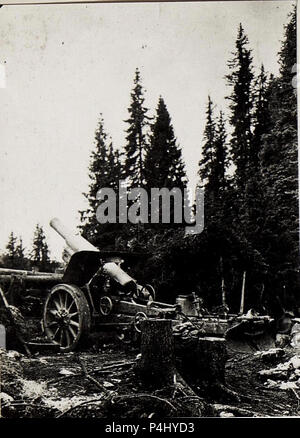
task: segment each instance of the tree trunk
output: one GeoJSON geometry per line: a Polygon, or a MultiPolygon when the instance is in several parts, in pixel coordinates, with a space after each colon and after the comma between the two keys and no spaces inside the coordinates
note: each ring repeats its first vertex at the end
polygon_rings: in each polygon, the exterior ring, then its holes
{"type": "Polygon", "coordinates": [[[141,337],[141,358],[137,368],[137,372],[142,379],[144,383],[153,386],[161,386],[173,384],[174,380],[175,367],[174,344],[172,329],[172,321],[164,319],[148,319],[141,322],[141,328],[142,332],[141,337]]]}
{"type": "Polygon", "coordinates": [[[217,382],[225,382],[225,365],[227,356],[226,351],[226,342],[223,338],[209,337],[204,337],[200,338],[196,336],[183,337],[177,336],[175,338],[175,349],[177,361],[178,361],[177,366],[180,372],[189,383],[199,383],[204,382],[207,384],[214,384],[217,382]]]}
{"type": "Polygon", "coordinates": [[[225,365],[227,357],[226,348],[226,343],[224,338],[218,338],[208,337],[206,338],[199,338],[197,347],[198,359],[197,361],[200,368],[202,374],[206,381],[213,381],[225,382],[225,365]]]}

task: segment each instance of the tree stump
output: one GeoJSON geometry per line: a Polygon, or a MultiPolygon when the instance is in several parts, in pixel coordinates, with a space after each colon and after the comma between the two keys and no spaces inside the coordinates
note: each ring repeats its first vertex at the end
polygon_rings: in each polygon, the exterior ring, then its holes
{"type": "Polygon", "coordinates": [[[225,380],[225,365],[227,357],[226,350],[226,339],[214,337],[199,337],[195,334],[194,336],[175,336],[175,350],[177,361],[177,366],[180,372],[189,383],[199,383],[214,384],[217,382],[223,383],[225,380]]]}
{"type": "Polygon", "coordinates": [[[27,328],[26,323],[21,313],[16,307],[10,306],[10,311],[4,307],[0,307],[0,324],[5,327],[6,337],[6,348],[24,352],[23,344],[20,339],[28,340],[28,332],[27,328]],[[9,312],[13,312],[13,319],[11,313],[9,312]]]}
{"type": "Polygon", "coordinates": [[[175,367],[174,342],[172,328],[172,321],[164,319],[146,319],[141,322],[141,358],[136,371],[146,385],[159,386],[171,385],[174,381],[175,367]]]}
{"type": "Polygon", "coordinates": [[[197,351],[197,364],[199,368],[204,379],[209,382],[225,382],[225,365],[227,358],[226,347],[226,343],[225,339],[221,338],[210,337],[198,338],[197,351]]]}

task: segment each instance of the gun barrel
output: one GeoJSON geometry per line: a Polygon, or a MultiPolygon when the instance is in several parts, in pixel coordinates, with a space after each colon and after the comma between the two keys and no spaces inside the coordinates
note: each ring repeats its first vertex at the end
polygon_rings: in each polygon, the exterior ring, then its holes
{"type": "Polygon", "coordinates": [[[113,262],[108,262],[103,265],[103,272],[110,276],[109,277],[113,279],[123,286],[131,282],[135,282],[135,280],[124,271],[116,264],[113,262]]]}
{"type": "Polygon", "coordinates": [[[45,272],[33,271],[17,269],[4,268],[0,268],[0,279],[4,276],[18,275],[22,276],[21,275],[29,277],[50,277],[54,278],[57,274],[49,272],[45,272]]]}
{"type": "MultiPolygon", "coordinates": [[[[71,250],[70,253],[74,252],[85,251],[95,251],[100,252],[98,249],[81,236],[74,236],[70,230],[62,224],[62,222],[57,218],[55,218],[50,221],[50,225],[65,241],[67,245],[71,250]]],[[[123,286],[130,284],[136,284],[136,281],[129,275],[119,267],[116,263],[112,262],[106,262],[103,266],[103,270],[108,276],[116,281],[123,286]]]]}
{"type": "Polygon", "coordinates": [[[20,271],[20,273],[10,273],[12,274],[5,273],[1,273],[0,278],[0,282],[5,284],[12,281],[12,276],[13,276],[22,278],[25,282],[26,285],[34,283],[34,284],[38,283],[39,284],[54,284],[62,280],[63,276],[62,274],[48,273],[49,274],[43,273],[31,273],[33,272],[26,274],[26,272],[24,271],[20,271]]]}
{"type": "Polygon", "coordinates": [[[70,249],[75,252],[82,251],[99,251],[95,246],[90,243],[85,239],[81,236],[74,236],[70,230],[57,218],[53,218],[50,222],[50,226],[63,238],[70,249]]]}

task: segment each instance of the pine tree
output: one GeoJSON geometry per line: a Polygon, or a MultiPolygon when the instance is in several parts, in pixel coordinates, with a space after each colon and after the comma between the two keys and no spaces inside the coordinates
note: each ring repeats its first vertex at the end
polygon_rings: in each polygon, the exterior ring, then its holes
{"type": "MultiPolygon", "coordinates": [[[[297,12],[295,4],[292,11],[289,15],[290,19],[288,23],[285,27],[285,31],[284,40],[282,43],[281,49],[279,53],[280,75],[282,84],[290,95],[291,89],[291,85],[294,73],[292,68],[295,66],[297,59],[297,12]]],[[[293,97],[296,97],[295,92],[293,97]]]]}
{"type": "Polygon", "coordinates": [[[155,120],[151,127],[150,141],[146,151],[145,162],[145,175],[146,187],[150,189],[151,187],[160,188],[166,187],[170,189],[176,187],[181,189],[185,187],[187,183],[186,174],[181,149],[178,145],[175,136],[169,113],[162,97],[160,97],[157,108],[155,120]]]}
{"type": "Polygon", "coordinates": [[[254,109],[252,125],[253,125],[253,135],[251,141],[250,158],[250,166],[254,172],[260,172],[260,157],[262,140],[262,136],[269,131],[271,122],[269,109],[270,87],[270,83],[273,79],[272,75],[269,80],[262,63],[259,75],[255,81],[254,89],[253,93],[254,97],[254,109]]]}
{"type": "Polygon", "coordinates": [[[17,258],[17,238],[12,231],[9,236],[9,239],[6,248],[7,251],[4,258],[5,264],[7,268],[16,268],[17,258]]]}
{"type": "Polygon", "coordinates": [[[34,233],[33,240],[33,245],[31,254],[31,258],[33,265],[41,271],[46,271],[50,269],[50,265],[49,250],[48,245],[46,241],[46,237],[43,228],[37,223],[34,233]]]}
{"type": "Polygon", "coordinates": [[[280,73],[279,78],[274,78],[270,84],[270,92],[269,107],[271,122],[269,130],[263,137],[263,145],[261,154],[263,182],[265,195],[265,206],[264,243],[267,250],[267,256],[269,264],[269,276],[272,287],[272,293],[280,296],[285,288],[289,291],[288,295],[291,299],[299,294],[299,256],[298,249],[299,241],[298,178],[297,120],[297,104],[292,82],[292,67],[296,62],[296,8],[290,16],[290,22],[285,26],[285,35],[279,55],[280,73]]]}
{"type": "Polygon", "coordinates": [[[252,111],[253,104],[252,95],[252,83],[253,79],[251,50],[248,47],[248,39],[241,24],[239,25],[237,40],[235,44],[236,50],[232,53],[233,57],[228,63],[231,73],[226,76],[228,84],[233,89],[231,95],[226,98],[230,100],[230,106],[231,111],[230,122],[233,128],[231,143],[231,148],[233,163],[236,165],[235,178],[236,183],[241,195],[245,187],[245,182],[247,179],[248,165],[250,152],[252,111]]]}
{"type": "Polygon", "coordinates": [[[224,116],[221,110],[217,121],[214,120],[213,109],[213,102],[209,96],[206,114],[207,116],[206,124],[204,132],[204,143],[202,149],[202,157],[199,163],[199,169],[198,173],[201,179],[200,184],[205,188],[205,216],[209,219],[216,215],[220,218],[224,212],[223,206],[225,199],[224,197],[227,184],[226,181],[226,169],[228,165],[228,155],[226,137],[227,139],[224,116]]]}
{"type": "Polygon", "coordinates": [[[220,111],[216,129],[214,147],[213,159],[213,163],[211,175],[211,184],[214,191],[216,197],[220,197],[224,192],[226,188],[226,170],[228,166],[228,161],[227,138],[225,123],[223,111],[220,111]]]}
{"type": "Polygon", "coordinates": [[[233,58],[228,62],[228,66],[231,71],[226,77],[227,83],[232,89],[231,95],[227,97],[230,101],[231,114],[229,120],[233,129],[230,142],[232,161],[235,167],[233,182],[228,199],[233,206],[230,214],[232,222],[232,232],[239,245],[233,249],[233,257],[236,257],[236,271],[235,275],[241,277],[243,271],[247,271],[248,290],[252,291],[248,295],[248,303],[254,306],[258,304],[256,291],[258,287],[255,282],[261,282],[261,274],[265,268],[265,261],[263,255],[257,248],[262,225],[260,216],[261,212],[261,186],[259,180],[259,153],[261,141],[261,136],[265,128],[263,122],[265,106],[264,96],[265,86],[265,73],[262,68],[259,77],[255,82],[254,77],[251,51],[248,39],[240,23],[233,58]]]}
{"type": "MultiPolygon", "coordinates": [[[[183,191],[187,183],[187,179],[181,149],[177,143],[169,113],[162,97],[160,97],[157,108],[154,122],[151,127],[151,131],[149,143],[146,151],[145,162],[145,186],[148,192],[150,200],[151,189],[156,188],[160,189],[165,188],[171,190],[176,187],[181,190],[183,201],[183,191]]],[[[174,211],[173,199],[171,199],[170,210],[170,224],[159,227],[155,225],[151,227],[160,229],[173,228],[174,224],[174,211]]],[[[162,221],[162,210],[160,205],[158,213],[160,225],[162,221]]],[[[182,228],[183,220],[180,224],[176,224],[175,228],[182,228]]],[[[183,217],[183,205],[182,203],[182,219],[183,217]]]]}
{"type": "Polygon", "coordinates": [[[213,111],[213,102],[209,96],[208,101],[206,115],[206,124],[204,132],[204,141],[202,149],[202,157],[199,163],[200,186],[204,187],[205,209],[205,223],[211,228],[224,229],[224,233],[226,226],[225,224],[228,213],[226,210],[225,205],[228,195],[226,191],[227,186],[225,174],[228,160],[227,155],[226,132],[223,112],[221,111],[217,120],[215,122],[213,111]]]}
{"type": "Polygon", "coordinates": [[[213,103],[209,95],[206,113],[206,124],[204,132],[204,143],[202,147],[202,157],[199,163],[199,168],[198,173],[200,177],[202,184],[206,184],[210,185],[210,181],[212,173],[212,169],[214,158],[214,150],[216,138],[216,129],[215,122],[213,118],[213,103]]]}
{"type": "Polygon", "coordinates": [[[262,228],[264,220],[264,194],[262,185],[261,162],[262,137],[269,131],[271,122],[270,118],[269,105],[270,90],[268,78],[263,65],[261,65],[259,74],[255,81],[253,89],[253,113],[252,122],[253,134],[251,138],[248,162],[248,167],[247,178],[245,182],[245,193],[240,212],[239,212],[242,231],[249,246],[251,245],[254,250],[259,250],[261,255],[263,251],[263,247],[261,246],[262,228]]]}
{"type": "Polygon", "coordinates": [[[27,258],[25,256],[25,250],[21,236],[19,239],[15,236],[13,232],[11,232],[9,238],[8,245],[7,243],[6,248],[7,252],[4,254],[2,263],[4,267],[15,269],[27,269],[29,266],[27,258]]]}
{"type": "Polygon", "coordinates": [[[27,262],[25,255],[25,249],[23,245],[23,241],[21,237],[20,237],[16,247],[16,253],[17,265],[18,269],[26,269],[28,265],[27,262]]]}
{"type": "MultiPolygon", "coordinates": [[[[204,134],[204,143],[202,153],[202,158],[199,163],[199,174],[202,179],[200,183],[204,186],[205,200],[205,228],[202,234],[196,237],[190,244],[190,252],[196,252],[198,258],[202,257],[196,247],[206,248],[205,255],[209,260],[209,266],[206,265],[203,269],[201,282],[210,293],[210,299],[212,303],[219,305],[222,303],[222,288],[224,289],[229,279],[229,273],[232,269],[232,261],[234,252],[240,251],[233,246],[235,240],[232,226],[233,222],[232,201],[234,192],[228,180],[226,173],[228,165],[228,150],[226,129],[224,115],[221,110],[216,120],[213,113],[213,105],[211,99],[209,98],[207,109],[207,119],[204,134]],[[220,259],[222,266],[227,269],[220,269],[220,259]]],[[[227,293],[227,300],[230,298],[227,293]]]]}
{"type": "Polygon", "coordinates": [[[117,195],[119,187],[119,182],[122,178],[122,169],[120,155],[119,151],[114,150],[112,143],[104,129],[104,122],[101,115],[95,135],[95,148],[91,153],[89,169],[89,177],[91,181],[88,193],[83,193],[89,204],[87,209],[80,212],[82,224],[79,227],[83,236],[92,243],[101,247],[114,246],[115,236],[110,234],[111,232],[115,233],[119,227],[115,224],[101,224],[97,221],[96,212],[99,205],[99,201],[96,196],[98,191],[102,188],[112,188],[117,195]]]}
{"type": "Polygon", "coordinates": [[[144,91],[141,82],[140,72],[136,68],[134,82],[134,87],[131,93],[131,103],[128,109],[129,117],[125,122],[129,124],[127,131],[125,150],[125,167],[124,169],[126,178],[128,179],[129,187],[142,187],[144,184],[144,163],[145,151],[147,143],[146,136],[147,127],[150,119],[147,115],[148,110],[144,105],[144,91]]]}

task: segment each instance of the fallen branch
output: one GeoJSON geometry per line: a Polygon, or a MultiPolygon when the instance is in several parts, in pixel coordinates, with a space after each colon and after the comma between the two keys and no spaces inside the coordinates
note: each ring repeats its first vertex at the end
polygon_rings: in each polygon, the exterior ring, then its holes
{"type": "Polygon", "coordinates": [[[148,394],[143,394],[145,393],[141,394],[136,394],[130,395],[132,394],[126,395],[119,395],[112,397],[111,402],[113,402],[113,403],[117,400],[133,400],[139,398],[149,398],[167,404],[171,409],[174,413],[177,410],[173,404],[166,399],[154,395],[148,394]]]}
{"type": "Polygon", "coordinates": [[[297,399],[300,400],[300,398],[298,394],[297,393],[294,388],[290,388],[290,389],[294,394],[297,399]]]}
{"type": "MultiPolygon", "coordinates": [[[[115,402],[117,400],[126,399],[145,398],[149,398],[157,400],[166,404],[175,412],[176,412],[176,408],[167,400],[159,397],[148,394],[136,394],[132,395],[122,395],[116,396],[111,398],[111,402],[115,402]]],[[[106,398],[98,398],[96,399],[90,400],[82,402],[72,407],[56,416],[56,418],[60,418],[64,416],[77,408],[85,405],[90,404],[101,402],[106,402],[109,400],[106,398]]]]}
{"type": "Polygon", "coordinates": [[[223,394],[224,394],[227,396],[228,396],[235,401],[240,403],[241,401],[241,396],[236,392],[224,385],[223,383],[219,382],[215,382],[213,386],[215,388],[223,394]]]}
{"type": "Polygon", "coordinates": [[[53,379],[50,380],[46,382],[47,385],[60,382],[61,381],[69,379],[69,378],[82,377],[85,375],[83,374],[85,373],[81,372],[80,373],[65,375],[61,377],[53,379]]]}
{"type": "Polygon", "coordinates": [[[55,418],[60,418],[64,416],[77,408],[81,406],[89,404],[96,403],[100,401],[104,401],[104,399],[102,398],[99,398],[95,399],[82,402],[70,408],[56,416],[55,418]]]}
{"type": "MultiPolygon", "coordinates": [[[[106,373],[108,371],[114,368],[119,368],[128,367],[136,363],[136,362],[137,361],[134,360],[130,361],[118,363],[113,364],[99,368],[97,368],[89,372],[89,375],[96,374],[106,373]]],[[[69,374],[64,376],[49,380],[46,385],[50,384],[65,380],[71,378],[84,376],[84,372],[80,372],[80,373],[69,374]]]]}
{"type": "Polygon", "coordinates": [[[99,382],[88,373],[85,365],[83,361],[79,356],[78,359],[78,360],[80,364],[83,371],[83,373],[86,379],[87,379],[93,383],[102,391],[106,394],[107,394],[111,393],[99,382]]]}
{"type": "Polygon", "coordinates": [[[297,400],[297,411],[299,410],[300,402],[300,398],[298,394],[294,388],[290,388],[290,389],[293,393],[295,396],[297,400]]]}
{"type": "Polygon", "coordinates": [[[129,361],[123,362],[111,364],[100,368],[96,368],[93,372],[94,373],[101,373],[102,371],[105,372],[108,370],[115,368],[121,367],[125,367],[130,366],[136,363],[136,360],[133,360],[129,361]]]}

